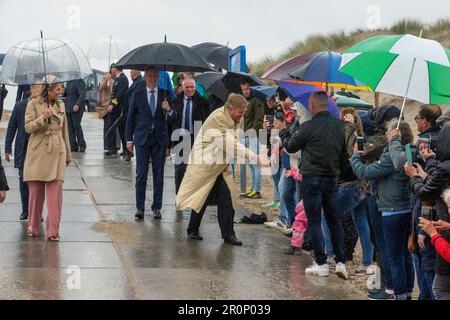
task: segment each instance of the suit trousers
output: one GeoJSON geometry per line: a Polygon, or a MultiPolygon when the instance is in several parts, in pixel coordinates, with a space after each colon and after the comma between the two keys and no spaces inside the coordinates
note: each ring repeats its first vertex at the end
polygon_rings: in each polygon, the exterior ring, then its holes
{"type": "Polygon", "coordinates": [[[159,144],[158,137],[152,132],[149,139],[143,146],[136,145],[136,181],[135,185],[136,191],[136,204],[137,210],[145,210],[146,191],[149,168],[149,161],[152,160],[153,192],[153,202],[151,208],[153,210],[160,210],[162,207],[162,203],[164,183],[164,171],[166,151],[166,147],[159,144]]]}
{"type": "Polygon", "coordinates": [[[223,239],[227,238],[231,236],[235,236],[234,225],[234,221],[235,211],[232,205],[231,193],[221,173],[217,178],[215,183],[206,202],[202,208],[198,213],[193,210],[191,212],[189,224],[187,230],[188,234],[194,233],[198,233],[202,219],[209,202],[210,198],[217,198],[218,221],[221,233],[223,239]]]}
{"type": "MultiPolygon", "coordinates": [[[[117,141],[116,130],[113,131],[115,132],[110,132],[108,136],[104,138],[104,149],[110,151],[116,151],[119,149],[117,145],[117,141]]],[[[120,114],[114,113],[107,113],[103,119],[104,119],[104,137],[108,131],[119,117],[120,117],[120,114]]]]}
{"type": "Polygon", "coordinates": [[[78,112],[74,112],[66,113],[68,122],[68,127],[71,150],[76,150],[79,148],[86,148],[86,144],[81,124],[82,119],[84,111],[80,108],[78,112]]]}

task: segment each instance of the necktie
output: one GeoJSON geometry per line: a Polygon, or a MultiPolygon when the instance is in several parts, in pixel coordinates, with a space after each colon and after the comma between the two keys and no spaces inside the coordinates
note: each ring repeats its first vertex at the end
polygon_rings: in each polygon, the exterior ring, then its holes
{"type": "Polygon", "coordinates": [[[153,117],[154,115],[155,117],[156,107],[155,94],[155,90],[151,90],[150,93],[150,102],[149,100],[150,109],[153,117]]]}
{"type": "Polygon", "coordinates": [[[191,133],[191,98],[187,98],[187,101],[185,109],[185,119],[184,128],[190,132],[191,133]]]}

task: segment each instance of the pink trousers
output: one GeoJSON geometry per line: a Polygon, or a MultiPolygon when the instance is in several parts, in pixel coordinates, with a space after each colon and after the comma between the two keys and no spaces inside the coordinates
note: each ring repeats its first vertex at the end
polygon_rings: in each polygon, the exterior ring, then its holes
{"type": "Polygon", "coordinates": [[[295,220],[293,224],[293,230],[291,242],[291,246],[295,247],[300,248],[303,246],[304,240],[304,234],[306,230],[308,225],[306,213],[303,204],[303,199],[301,202],[297,204],[295,211],[296,211],[296,215],[295,220]]]}
{"type": "Polygon", "coordinates": [[[47,203],[48,215],[46,221],[46,234],[47,238],[52,237],[59,237],[59,228],[61,217],[63,195],[62,197],[63,181],[57,180],[51,182],[33,181],[28,182],[29,192],[29,211],[28,232],[33,234],[33,236],[38,236],[40,232],[40,226],[43,209],[43,206],[46,195],[47,197],[47,203]]]}

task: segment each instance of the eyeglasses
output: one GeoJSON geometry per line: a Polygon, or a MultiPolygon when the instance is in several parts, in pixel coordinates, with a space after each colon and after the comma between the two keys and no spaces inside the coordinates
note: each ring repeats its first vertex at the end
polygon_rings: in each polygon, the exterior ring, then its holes
{"type": "Polygon", "coordinates": [[[417,117],[416,115],[414,119],[417,123],[418,120],[423,119],[423,118],[417,115],[417,117]]]}

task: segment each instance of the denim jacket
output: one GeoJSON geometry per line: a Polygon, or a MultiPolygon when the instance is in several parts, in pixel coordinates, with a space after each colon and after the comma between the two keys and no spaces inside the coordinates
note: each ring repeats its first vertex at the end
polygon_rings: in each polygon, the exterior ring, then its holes
{"type": "Polygon", "coordinates": [[[375,193],[378,205],[380,211],[385,212],[389,212],[406,210],[410,210],[410,186],[409,179],[406,175],[403,168],[401,171],[396,171],[390,155],[388,147],[386,147],[379,160],[371,164],[367,165],[362,162],[359,155],[356,154],[352,156],[351,163],[353,170],[356,176],[361,179],[371,180],[375,180],[375,193]]]}

